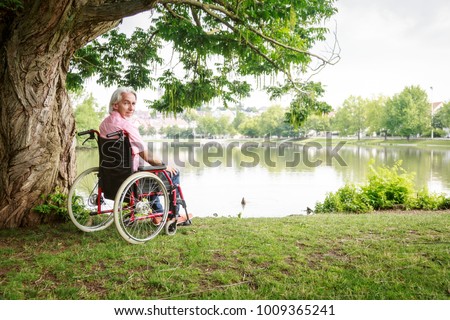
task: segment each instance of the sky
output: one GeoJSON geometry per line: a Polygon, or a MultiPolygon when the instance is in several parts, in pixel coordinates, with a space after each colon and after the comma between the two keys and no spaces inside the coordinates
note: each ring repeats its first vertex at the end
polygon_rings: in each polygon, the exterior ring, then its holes
{"type": "Polygon", "coordinates": [[[341,50],[341,59],[335,66],[329,66],[313,79],[322,82],[326,90],[325,100],[335,108],[351,95],[366,98],[373,98],[379,95],[392,96],[400,92],[407,86],[418,85],[427,92],[430,100],[437,101],[450,101],[450,20],[447,16],[450,12],[450,0],[341,0],[336,3],[339,11],[330,22],[330,27],[337,26],[337,37],[341,50]]]}
{"type": "MultiPolygon", "coordinates": [[[[336,5],[339,12],[328,21],[329,28],[336,33],[340,48],[340,61],[335,65],[330,65],[312,78],[313,81],[321,81],[327,91],[322,99],[336,109],[350,96],[360,96],[364,98],[375,98],[380,95],[389,97],[401,92],[407,86],[419,86],[426,91],[431,101],[450,101],[450,20],[448,16],[450,12],[450,0],[337,0],[336,5]]],[[[92,84],[94,96],[99,104],[107,104],[113,89],[105,89],[92,84]]],[[[137,25],[148,20],[148,14],[125,19],[120,28],[124,31],[130,31],[137,25]]],[[[266,98],[263,94],[257,92],[243,102],[244,106],[248,102],[254,103],[257,99],[266,98]]],[[[332,45],[335,37],[331,33],[326,45],[332,45]]],[[[288,99],[278,102],[288,105],[288,99]]],[[[273,104],[265,101],[260,103],[273,104]]]]}

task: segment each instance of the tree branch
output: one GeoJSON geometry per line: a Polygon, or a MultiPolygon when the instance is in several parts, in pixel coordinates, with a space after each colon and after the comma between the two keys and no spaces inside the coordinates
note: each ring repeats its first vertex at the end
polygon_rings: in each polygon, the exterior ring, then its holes
{"type": "MultiPolygon", "coordinates": [[[[224,5],[222,1],[218,0],[214,1],[223,5],[223,6],[202,3],[198,1],[194,0],[159,0],[158,3],[186,4],[198,7],[217,18],[219,16],[216,14],[212,14],[212,11],[216,11],[221,13],[225,15],[236,23],[241,24],[250,31],[259,36],[268,42],[274,45],[291,51],[308,55],[317,59],[321,61],[325,64],[329,64],[334,65],[336,62],[331,61],[334,59],[326,59],[318,55],[306,50],[302,50],[285,44],[278,41],[266,35],[262,32],[247,24],[238,16],[233,12],[231,7],[224,5]]],[[[229,24],[226,25],[230,28],[229,24]]]]}
{"type": "MultiPolygon", "coordinates": [[[[316,73],[327,65],[335,65],[339,60],[339,55],[336,55],[334,48],[329,59],[306,50],[304,50],[287,45],[273,38],[268,36],[261,31],[253,27],[236,14],[235,10],[232,7],[221,0],[214,0],[212,1],[218,5],[204,3],[194,0],[159,0],[158,3],[163,4],[183,4],[198,8],[204,11],[205,13],[214,18],[234,32],[241,34],[243,33],[235,26],[239,24],[254,34],[260,37],[273,46],[285,49],[294,52],[307,55],[320,61],[320,65],[315,68],[316,73]],[[235,25],[226,20],[225,17],[231,20],[235,25]]],[[[249,41],[247,37],[243,36],[242,38],[251,49],[254,52],[276,68],[286,76],[288,80],[297,91],[304,92],[297,84],[293,77],[290,69],[284,69],[260,50],[257,46],[249,41]]]]}
{"type": "MultiPolygon", "coordinates": [[[[162,0],[159,2],[165,6],[169,3],[172,4],[189,4],[198,7],[204,11],[209,15],[216,19],[231,30],[235,32],[240,33],[240,31],[235,27],[218,15],[210,9],[219,9],[219,11],[225,14],[230,17],[231,13],[217,6],[199,3],[198,1],[192,0],[162,0]]],[[[259,48],[244,38],[247,44],[253,51],[262,57],[276,68],[281,70],[281,67],[276,64],[268,56],[261,52],[259,48]]]]}
{"type": "Polygon", "coordinates": [[[191,21],[185,17],[182,16],[178,14],[174,11],[172,9],[169,5],[170,4],[163,4],[164,8],[175,18],[187,21],[187,22],[191,23],[191,21]]]}
{"type": "MultiPolygon", "coordinates": [[[[283,71],[284,70],[271,59],[260,50],[259,48],[244,37],[243,38],[244,40],[249,47],[257,54],[263,58],[269,63],[273,65],[276,69],[283,71]]],[[[221,17],[210,10],[206,7],[207,6],[201,8],[208,14],[216,19],[229,28],[233,31],[239,33],[241,32],[237,28],[226,21],[221,17]]],[[[290,76],[286,74],[288,77],[290,76]]]]}
{"type": "Polygon", "coordinates": [[[99,5],[97,1],[88,1],[88,4],[84,6],[80,13],[82,17],[82,21],[86,22],[101,21],[113,21],[123,19],[121,18],[132,16],[142,12],[147,11],[153,8],[160,1],[156,0],[130,0],[126,1],[109,2],[103,1],[99,5]]]}
{"type": "Polygon", "coordinates": [[[197,26],[201,28],[202,27],[198,14],[197,9],[191,6],[190,8],[191,10],[192,16],[197,26]]]}

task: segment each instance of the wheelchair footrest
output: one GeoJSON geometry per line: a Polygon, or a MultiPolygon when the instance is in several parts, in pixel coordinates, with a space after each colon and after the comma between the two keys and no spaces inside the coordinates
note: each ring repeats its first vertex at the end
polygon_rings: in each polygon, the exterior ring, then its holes
{"type": "Polygon", "coordinates": [[[183,222],[176,224],[179,226],[188,226],[192,225],[192,221],[191,220],[187,220],[183,222]]]}

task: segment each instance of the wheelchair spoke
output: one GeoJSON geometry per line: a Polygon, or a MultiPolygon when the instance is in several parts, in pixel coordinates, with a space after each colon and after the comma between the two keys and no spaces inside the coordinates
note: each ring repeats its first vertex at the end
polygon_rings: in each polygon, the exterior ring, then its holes
{"type": "Polygon", "coordinates": [[[143,243],[155,237],[162,229],[167,219],[168,211],[168,195],[163,183],[158,177],[150,173],[144,172],[139,172],[129,177],[122,185],[117,194],[115,204],[115,221],[119,232],[125,239],[131,243],[143,243]]]}
{"type": "Polygon", "coordinates": [[[87,232],[102,230],[110,225],[113,221],[113,204],[114,206],[113,200],[103,199],[102,195],[98,195],[99,191],[98,184],[98,168],[92,168],[85,171],[79,175],[70,189],[68,199],[68,207],[69,215],[73,223],[81,230],[87,232]]]}

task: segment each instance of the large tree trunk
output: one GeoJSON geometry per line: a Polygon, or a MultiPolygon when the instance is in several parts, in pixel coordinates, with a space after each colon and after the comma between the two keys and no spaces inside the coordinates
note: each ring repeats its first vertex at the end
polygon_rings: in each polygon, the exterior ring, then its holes
{"type": "MultiPolygon", "coordinates": [[[[42,218],[31,209],[42,201],[40,196],[52,192],[57,185],[66,191],[74,177],[75,171],[73,138],[75,133],[74,119],[72,110],[65,87],[66,76],[70,59],[75,50],[116,25],[118,21],[89,22],[81,19],[84,13],[81,6],[90,1],[48,0],[44,1],[24,1],[24,8],[21,12],[0,16],[0,140],[0,228],[10,228],[38,224],[42,218]]],[[[91,1],[97,4],[102,1],[91,1]]]]}
{"type": "MultiPolygon", "coordinates": [[[[14,49],[15,43],[7,43],[6,74],[1,80],[2,88],[0,95],[1,121],[1,150],[0,217],[0,227],[14,227],[39,223],[39,216],[30,209],[38,203],[40,195],[49,193],[55,185],[59,185],[66,189],[74,174],[73,169],[74,150],[72,143],[74,132],[74,122],[69,102],[64,87],[64,79],[61,73],[61,61],[50,55],[40,55],[38,60],[35,54],[20,55],[14,49]]],[[[30,45],[30,51],[34,50],[30,45]]]]}

